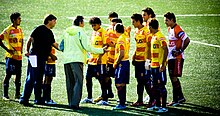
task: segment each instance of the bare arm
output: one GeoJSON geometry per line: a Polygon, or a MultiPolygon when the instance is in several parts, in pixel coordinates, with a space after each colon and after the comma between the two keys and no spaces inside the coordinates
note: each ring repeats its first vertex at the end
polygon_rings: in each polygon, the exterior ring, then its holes
{"type": "Polygon", "coordinates": [[[60,51],[59,47],[57,46],[59,46],[58,43],[57,44],[56,42],[51,45],[56,49],[60,51]]]}
{"type": "Polygon", "coordinates": [[[118,58],[117,57],[116,62],[113,67],[116,68],[116,66],[117,66],[120,61],[121,63],[121,61],[124,57],[124,50],[120,50],[118,58]]]}
{"type": "Polygon", "coordinates": [[[29,50],[30,52],[30,47],[33,40],[33,39],[34,38],[30,37],[27,42],[26,45],[26,51],[25,56],[29,56],[30,55],[29,50]]]}
{"type": "Polygon", "coordinates": [[[164,52],[163,61],[162,62],[162,66],[160,68],[160,72],[164,71],[166,66],[166,64],[165,66],[168,54],[168,47],[166,46],[161,47],[163,48],[164,52]]]}

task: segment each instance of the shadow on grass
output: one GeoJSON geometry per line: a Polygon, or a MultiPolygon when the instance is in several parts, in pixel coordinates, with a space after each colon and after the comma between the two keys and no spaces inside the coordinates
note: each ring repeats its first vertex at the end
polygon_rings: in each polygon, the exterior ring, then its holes
{"type": "MultiPolygon", "coordinates": [[[[45,109],[56,110],[64,112],[75,112],[92,116],[103,116],[101,115],[109,116],[113,116],[117,115],[124,116],[138,116],[143,115],[141,116],[150,115],[156,115],[169,116],[176,115],[180,116],[191,115],[195,116],[198,115],[202,116],[203,115],[215,115],[217,116],[219,113],[219,111],[208,107],[205,107],[189,103],[186,103],[177,107],[168,107],[168,109],[169,111],[165,113],[159,113],[152,111],[148,111],[147,112],[146,107],[142,106],[143,107],[136,107],[126,106],[128,107],[124,110],[114,110],[101,108],[89,107],[82,106],[83,110],[74,110],[70,109],[68,105],[61,104],[51,105],[34,105],[33,108],[38,108],[45,109]]],[[[115,106],[113,105],[109,105],[109,107],[115,106]]]]}
{"type": "Polygon", "coordinates": [[[5,65],[7,63],[3,62],[0,62],[0,65],[5,65]]]}

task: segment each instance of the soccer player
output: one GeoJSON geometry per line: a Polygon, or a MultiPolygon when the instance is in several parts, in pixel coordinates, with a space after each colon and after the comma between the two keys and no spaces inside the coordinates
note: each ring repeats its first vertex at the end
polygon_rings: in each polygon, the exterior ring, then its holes
{"type": "Polygon", "coordinates": [[[51,46],[55,47],[56,48],[58,46],[56,42],[55,41],[53,33],[51,30],[56,24],[56,19],[57,19],[54,15],[50,14],[46,16],[44,20],[44,25],[41,25],[34,29],[31,34],[30,37],[27,42],[26,48],[26,52],[28,53],[24,54],[29,57],[26,80],[24,85],[24,89],[21,97],[19,101],[19,103],[24,105],[25,106],[31,106],[33,105],[29,104],[29,99],[31,95],[33,88],[34,88],[35,99],[34,102],[36,104],[42,104],[46,103],[42,100],[41,95],[42,91],[42,84],[45,66],[46,60],[47,60],[49,55],[55,60],[58,58],[52,54],[50,54],[51,52],[51,46]],[[30,60],[31,57],[35,57],[36,58],[35,61],[37,60],[37,66],[31,64],[30,60]],[[32,43],[32,47],[30,51],[29,52],[30,46],[32,43]]]}
{"type": "MultiPolygon", "coordinates": [[[[97,102],[98,105],[108,105],[107,89],[107,85],[106,87],[108,81],[107,81],[109,77],[107,79],[106,72],[107,54],[107,53],[101,55],[97,54],[91,53],[90,57],[88,60],[88,65],[86,77],[86,84],[88,95],[88,97],[83,100],[82,103],[92,103],[92,77],[96,77],[98,79],[101,86],[102,96],[101,101],[99,97],[93,101],[96,102],[97,102]]],[[[96,48],[101,48],[106,45],[107,45],[108,41],[107,34],[106,36],[106,32],[101,26],[101,22],[100,18],[96,17],[92,17],[89,22],[93,29],[92,38],[91,37],[92,46],[96,48]]]]}
{"type": "MultiPolygon", "coordinates": [[[[143,23],[143,19],[141,14],[134,14],[131,16],[131,20],[133,25],[136,29],[134,33],[135,33],[136,49],[132,59],[132,64],[134,65],[135,69],[135,76],[137,80],[137,90],[138,98],[137,102],[134,103],[130,106],[139,106],[143,105],[143,96],[144,86],[149,96],[150,94],[150,87],[151,89],[150,80],[151,76],[149,75],[145,75],[145,63],[148,58],[149,61],[149,56],[147,53],[147,52],[149,49],[150,44],[150,40],[148,40],[148,36],[150,33],[149,29],[145,26],[141,23],[143,23]]],[[[151,70],[148,70],[148,74],[150,71],[151,70]]]]}
{"type": "MultiPolygon", "coordinates": [[[[56,74],[56,71],[55,60],[53,60],[49,55],[47,62],[46,60],[45,70],[44,74],[45,74],[43,81],[42,87],[43,91],[43,100],[45,100],[45,103],[49,105],[52,105],[57,103],[55,102],[51,99],[51,84],[54,76],[55,78],[56,74]]],[[[56,48],[52,47],[51,54],[55,55],[55,49],[56,48]]]]}
{"type": "Polygon", "coordinates": [[[124,26],[121,24],[119,23],[115,25],[114,29],[116,32],[116,36],[117,34],[118,39],[115,46],[115,58],[113,66],[115,69],[115,83],[117,90],[119,100],[119,104],[114,107],[112,108],[116,110],[121,110],[126,108],[125,104],[126,98],[126,85],[129,84],[130,71],[129,54],[130,44],[128,39],[127,41],[127,37],[124,33],[124,26]]]}
{"type": "Polygon", "coordinates": [[[143,24],[145,26],[148,28],[149,28],[149,23],[151,19],[156,19],[156,16],[153,10],[149,7],[146,8],[142,10],[143,24]]]}
{"type": "Polygon", "coordinates": [[[170,78],[172,84],[173,90],[173,100],[169,105],[175,106],[186,101],[186,100],[183,94],[180,81],[180,80],[177,78],[182,76],[182,71],[184,60],[184,50],[186,49],[190,42],[190,40],[186,33],[184,31],[176,22],[176,18],[174,14],[174,13],[169,12],[164,15],[164,19],[165,23],[168,28],[169,49],[168,58],[168,67],[170,78]]]}
{"type": "Polygon", "coordinates": [[[108,18],[110,22],[111,22],[113,18],[118,18],[118,14],[115,12],[111,12],[108,14],[108,18]]]}
{"type": "Polygon", "coordinates": [[[87,55],[86,56],[87,51],[90,52],[98,54],[103,54],[107,47],[103,48],[95,48],[91,45],[83,28],[84,26],[84,20],[83,16],[78,16],[74,19],[73,24],[73,26],[67,28],[64,34],[65,35],[63,41],[66,44],[61,44],[61,46],[63,45],[64,58],[63,60],[66,78],[66,84],[68,99],[69,107],[75,110],[82,110],[79,106],[80,101],[82,96],[83,78],[83,64],[85,64],[87,55]]]}
{"type": "Polygon", "coordinates": [[[3,94],[3,99],[5,100],[9,100],[8,91],[9,85],[9,81],[12,75],[16,75],[14,83],[15,83],[15,99],[19,99],[20,98],[21,74],[22,61],[22,57],[23,41],[24,35],[20,26],[21,20],[21,14],[17,12],[10,14],[10,18],[11,22],[13,23],[6,28],[4,30],[0,35],[0,46],[4,49],[6,50],[5,56],[6,62],[6,76],[4,77],[3,84],[4,93],[3,94]],[[2,41],[6,41],[7,46],[4,45],[2,41]]]}
{"type": "Polygon", "coordinates": [[[149,108],[146,109],[149,110],[156,110],[156,112],[166,112],[169,110],[166,108],[167,92],[166,87],[165,87],[167,80],[166,73],[166,69],[168,49],[166,41],[166,39],[162,33],[160,32],[162,31],[158,31],[159,24],[157,20],[156,19],[152,19],[149,23],[149,27],[151,34],[152,32],[151,47],[150,51],[151,55],[151,67],[152,81],[153,85],[152,92],[153,94],[151,98],[154,99],[156,99],[156,106],[153,106],[149,108]],[[161,105],[161,96],[162,98],[162,108],[161,105]]]}

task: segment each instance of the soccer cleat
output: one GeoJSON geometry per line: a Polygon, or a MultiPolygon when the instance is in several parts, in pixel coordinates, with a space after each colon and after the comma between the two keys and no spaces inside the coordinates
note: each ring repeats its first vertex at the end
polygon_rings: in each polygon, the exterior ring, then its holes
{"type": "Polygon", "coordinates": [[[91,98],[92,99],[85,98],[80,102],[83,103],[93,103],[93,99],[91,98]]]}
{"type": "Polygon", "coordinates": [[[160,108],[156,106],[152,106],[152,107],[146,109],[149,111],[158,111],[159,109],[160,108]]]}
{"type": "Polygon", "coordinates": [[[179,102],[175,102],[173,101],[168,104],[166,105],[169,106],[177,106],[181,104],[179,102]]]}
{"type": "Polygon", "coordinates": [[[110,104],[106,101],[100,100],[102,101],[100,101],[97,103],[95,104],[100,105],[108,105],[110,104]]]}
{"type": "Polygon", "coordinates": [[[187,100],[184,98],[180,99],[179,98],[178,103],[183,103],[187,100]]]}
{"type": "Polygon", "coordinates": [[[163,108],[161,107],[155,112],[159,113],[163,113],[168,112],[168,108],[163,108]]]}
{"type": "Polygon", "coordinates": [[[142,102],[137,102],[130,105],[134,107],[142,106],[145,104],[142,102]]]}
{"type": "Polygon", "coordinates": [[[99,97],[95,99],[94,102],[98,102],[104,99],[101,97],[99,97]]]}
{"type": "Polygon", "coordinates": [[[126,106],[125,105],[121,105],[120,104],[116,105],[114,108],[113,106],[113,110],[122,110],[126,108],[126,106]]]}
{"type": "Polygon", "coordinates": [[[45,101],[45,103],[49,105],[53,105],[58,104],[52,100],[48,100],[50,101],[45,101]]]}
{"type": "Polygon", "coordinates": [[[3,96],[3,98],[2,96],[3,100],[8,101],[10,100],[9,96],[3,96]]]}

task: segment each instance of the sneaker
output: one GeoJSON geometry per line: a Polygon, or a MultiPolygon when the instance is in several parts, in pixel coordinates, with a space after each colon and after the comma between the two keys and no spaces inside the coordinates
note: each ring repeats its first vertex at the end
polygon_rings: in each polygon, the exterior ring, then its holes
{"type": "Polygon", "coordinates": [[[45,103],[49,105],[53,105],[58,104],[52,100],[48,100],[50,101],[45,101],[45,103]]]}
{"type": "Polygon", "coordinates": [[[113,110],[122,110],[126,108],[126,106],[125,105],[121,105],[120,104],[116,105],[114,108],[113,106],[113,110]]]}
{"type": "Polygon", "coordinates": [[[110,104],[106,101],[100,100],[102,101],[100,101],[97,103],[95,104],[100,105],[108,105],[110,104]]]}
{"type": "Polygon", "coordinates": [[[15,99],[20,99],[21,95],[20,93],[19,95],[15,95],[15,99]]]}
{"type": "Polygon", "coordinates": [[[177,106],[181,104],[179,102],[175,102],[173,101],[168,104],[166,105],[169,106],[177,106]]]}
{"type": "Polygon", "coordinates": [[[145,104],[142,102],[137,102],[130,105],[134,107],[142,106],[145,104]]]}
{"type": "Polygon", "coordinates": [[[3,96],[3,98],[2,96],[3,100],[8,101],[10,100],[9,96],[3,96]]]}
{"type": "Polygon", "coordinates": [[[70,106],[71,109],[76,110],[83,110],[81,107],[77,106],[70,106]]]}
{"type": "Polygon", "coordinates": [[[34,100],[34,104],[39,105],[44,105],[46,103],[44,101],[40,100],[34,100]]]}
{"type": "Polygon", "coordinates": [[[148,94],[143,100],[144,102],[148,103],[150,100],[150,98],[148,94]]]}
{"type": "Polygon", "coordinates": [[[90,99],[86,98],[82,100],[81,103],[93,103],[93,99],[92,98],[90,99]]]}
{"type": "Polygon", "coordinates": [[[95,99],[94,102],[98,102],[104,99],[101,97],[99,97],[95,99]]]}
{"type": "Polygon", "coordinates": [[[159,107],[155,106],[151,106],[153,107],[147,108],[148,111],[155,111],[159,110],[159,107]]]}
{"type": "Polygon", "coordinates": [[[155,112],[161,113],[168,112],[168,108],[164,108],[160,107],[158,110],[158,111],[155,112]]]}
{"type": "Polygon", "coordinates": [[[187,100],[184,98],[180,99],[179,98],[178,103],[183,103],[187,100]]]}

